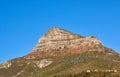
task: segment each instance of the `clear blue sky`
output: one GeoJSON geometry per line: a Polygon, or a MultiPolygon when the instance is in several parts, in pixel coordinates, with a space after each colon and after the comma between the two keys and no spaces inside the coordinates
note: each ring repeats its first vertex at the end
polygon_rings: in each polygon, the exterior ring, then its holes
{"type": "Polygon", "coordinates": [[[95,36],[101,40],[105,46],[112,48],[118,52],[120,53],[120,0],[0,0],[0,63],[10,59],[22,56],[28,54],[31,50],[37,43],[39,38],[51,27],[56,26],[66,29],[72,32],[80,34],[86,36],[94,35],[95,36]]]}

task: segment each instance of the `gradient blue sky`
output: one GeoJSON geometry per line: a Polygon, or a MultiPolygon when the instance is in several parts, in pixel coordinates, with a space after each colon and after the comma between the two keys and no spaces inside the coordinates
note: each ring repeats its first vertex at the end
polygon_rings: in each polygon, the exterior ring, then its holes
{"type": "Polygon", "coordinates": [[[100,39],[103,43],[105,45],[108,47],[112,48],[118,52],[120,53],[120,0],[0,0],[0,63],[1,63],[7,60],[18,57],[28,54],[38,41],[38,40],[50,27],[57,26],[68,30],[72,32],[87,36],[93,35],[100,39]]]}

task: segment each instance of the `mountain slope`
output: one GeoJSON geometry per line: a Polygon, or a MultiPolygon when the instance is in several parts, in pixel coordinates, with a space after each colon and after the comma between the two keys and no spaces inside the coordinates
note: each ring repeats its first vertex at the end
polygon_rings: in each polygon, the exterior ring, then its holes
{"type": "Polygon", "coordinates": [[[76,34],[73,33],[60,28],[56,28],[56,27],[48,30],[48,32],[39,39],[38,43],[31,52],[27,55],[19,58],[13,59],[4,63],[0,65],[0,77],[67,77],[81,77],[88,76],[88,75],[92,77],[95,76],[95,77],[110,76],[116,76],[116,77],[120,76],[120,55],[113,50],[106,47],[100,42],[96,37],[92,36],[87,37],[76,34]]]}

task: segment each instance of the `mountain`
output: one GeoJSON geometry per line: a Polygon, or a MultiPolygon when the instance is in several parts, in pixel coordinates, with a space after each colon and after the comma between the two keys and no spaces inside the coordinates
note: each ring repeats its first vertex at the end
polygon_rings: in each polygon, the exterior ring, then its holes
{"type": "Polygon", "coordinates": [[[110,76],[115,77],[120,77],[120,54],[117,53],[113,50],[104,46],[100,40],[93,36],[90,36],[86,37],[81,35],[75,34],[66,30],[56,27],[52,27],[54,28],[49,29],[39,40],[37,44],[31,51],[29,54],[22,57],[17,58],[7,61],[2,64],[0,64],[0,77],[106,77],[110,76]]]}

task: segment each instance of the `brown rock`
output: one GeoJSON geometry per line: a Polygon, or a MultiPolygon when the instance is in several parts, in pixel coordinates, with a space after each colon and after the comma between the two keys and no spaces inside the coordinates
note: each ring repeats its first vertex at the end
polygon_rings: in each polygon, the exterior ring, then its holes
{"type": "Polygon", "coordinates": [[[30,56],[30,58],[37,58],[34,55],[39,56],[43,55],[50,56],[52,54],[53,56],[57,55],[56,56],[58,55],[53,53],[55,52],[52,52],[52,50],[56,50],[63,51],[68,50],[66,51],[72,53],[76,53],[87,52],[85,51],[90,52],[96,51],[99,52],[105,52],[106,50],[111,51],[103,45],[102,45],[101,41],[96,38],[97,37],[92,36],[86,37],[76,34],[70,32],[66,30],[59,28],[55,28],[57,27],[49,29],[47,33],[40,38],[38,43],[35,48],[34,48],[30,54],[31,55],[32,55],[34,56],[30,56]],[[51,54],[48,54],[49,53],[51,54]]]}

